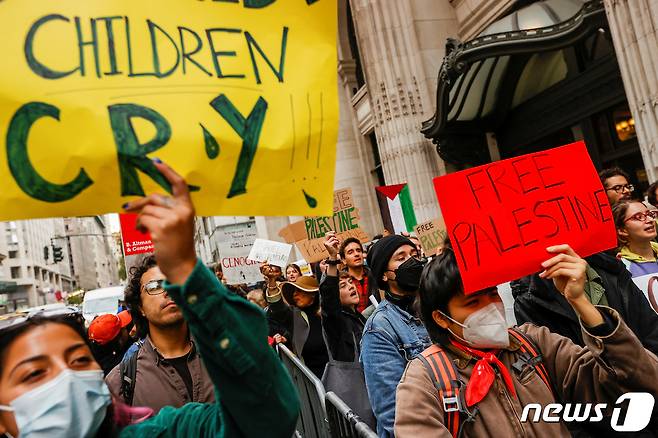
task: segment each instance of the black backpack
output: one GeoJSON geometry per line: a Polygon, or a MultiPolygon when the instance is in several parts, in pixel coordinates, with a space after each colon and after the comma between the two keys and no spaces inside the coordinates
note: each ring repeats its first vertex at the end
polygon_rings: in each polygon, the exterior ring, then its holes
{"type": "Polygon", "coordinates": [[[127,360],[122,360],[119,368],[121,385],[120,390],[120,394],[123,398],[125,403],[132,406],[137,372],[137,362],[139,351],[141,348],[141,342],[139,345],[139,349],[132,354],[127,360]]]}

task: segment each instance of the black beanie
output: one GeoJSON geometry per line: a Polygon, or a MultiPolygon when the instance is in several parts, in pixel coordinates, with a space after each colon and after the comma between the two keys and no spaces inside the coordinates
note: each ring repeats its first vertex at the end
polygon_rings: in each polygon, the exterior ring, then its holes
{"type": "Polygon", "coordinates": [[[387,289],[387,284],[382,279],[390,259],[397,249],[404,245],[408,245],[415,247],[414,243],[406,237],[399,235],[390,235],[379,240],[368,250],[367,259],[367,263],[377,281],[378,287],[381,289],[387,289]]]}

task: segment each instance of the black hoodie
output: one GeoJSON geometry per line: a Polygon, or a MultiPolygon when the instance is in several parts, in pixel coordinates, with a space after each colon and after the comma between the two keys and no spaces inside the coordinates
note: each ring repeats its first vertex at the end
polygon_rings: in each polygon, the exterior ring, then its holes
{"type": "MultiPolygon", "coordinates": [[[[646,298],[633,282],[630,274],[622,263],[613,256],[605,253],[599,253],[586,258],[589,265],[599,274],[601,283],[605,290],[609,306],[617,311],[642,343],[644,347],[655,354],[658,354],[658,315],[651,308],[646,298]]],[[[555,288],[551,280],[543,280],[536,274],[512,283],[512,293],[515,299],[514,304],[515,315],[519,325],[528,322],[547,327],[553,332],[569,338],[578,345],[584,346],[579,322],[575,312],[567,301],[555,288]]]]}

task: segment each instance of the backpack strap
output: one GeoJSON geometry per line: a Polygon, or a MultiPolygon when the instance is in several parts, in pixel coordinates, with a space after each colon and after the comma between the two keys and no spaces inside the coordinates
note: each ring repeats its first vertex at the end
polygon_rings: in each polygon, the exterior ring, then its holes
{"type": "Polygon", "coordinates": [[[463,383],[460,379],[453,363],[443,348],[434,344],[417,356],[417,357],[424,365],[428,372],[435,387],[439,393],[444,412],[444,424],[454,438],[461,436],[463,422],[468,421],[473,421],[478,412],[476,407],[472,413],[468,410],[465,403],[463,383]]]}
{"type": "Polygon", "coordinates": [[[514,328],[510,328],[508,331],[510,335],[520,343],[520,351],[530,357],[530,359],[519,359],[521,360],[512,366],[519,371],[521,371],[524,364],[519,363],[524,362],[533,367],[540,378],[550,390],[555,400],[558,400],[557,393],[552,383],[547,370],[543,362],[543,359],[539,349],[536,346],[525,334],[514,328]]]}
{"type": "MultiPolygon", "coordinates": [[[[127,360],[123,360],[120,364],[120,379],[121,383],[120,394],[123,398],[126,404],[132,406],[136,381],[137,367],[137,361],[139,352],[139,348],[127,360]]],[[[141,343],[140,348],[141,350],[141,343]]]]}

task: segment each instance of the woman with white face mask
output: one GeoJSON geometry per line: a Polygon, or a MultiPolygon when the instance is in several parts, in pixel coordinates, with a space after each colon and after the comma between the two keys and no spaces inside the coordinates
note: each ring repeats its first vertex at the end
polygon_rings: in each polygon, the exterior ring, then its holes
{"type": "MultiPolygon", "coordinates": [[[[572,436],[558,412],[555,421],[545,421],[543,415],[523,419],[524,408],[531,403],[539,404],[542,409],[553,403],[606,403],[611,407],[622,393],[634,391],[644,391],[654,394],[658,393],[658,360],[644,349],[641,343],[613,309],[603,306],[593,306],[584,293],[587,265],[567,244],[547,248],[548,260],[542,263],[541,278],[550,279],[579,316],[585,348],[576,345],[568,339],[552,333],[548,329],[528,324],[508,329],[501,300],[495,287],[465,295],[455,255],[450,248],[437,257],[425,268],[421,278],[419,293],[422,317],[434,345],[410,362],[397,389],[395,425],[396,437],[454,436],[469,437],[527,436],[572,436]]],[[[651,415],[647,415],[647,424],[641,425],[635,436],[651,436],[656,424],[648,424],[651,415]]],[[[611,419],[590,425],[611,425],[611,419]]],[[[596,436],[597,429],[587,429],[596,436]]]]}
{"type": "Polygon", "coordinates": [[[137,226],[151,233],[159,268],[167,278],[164,284],[165,291],[181,309],[197,344],[220,401],[212,404],[189,403],[180,408],[166,407],[149,419],[149,409],[124,406],[103,381],[103,372],[91,354],[77,313],[67,310],[58,315],[13,316],[0,321],[0,437],[21,438],[189,437],[208,436],[219,437],[248,436],[289,437],[293,434],[299,410],[299,399],[288,374],[272,349],[264,342],[256,342],[267,336],[267,324],[262,311],[223,287],[212,272],[197,260],[194,247],[194,210],[185,181],[169,167],[156,159],[153,164],[171,182],[173,197],[154,195],[133,201],[123,207],[130,212],[139,213],[137,226]]]}

